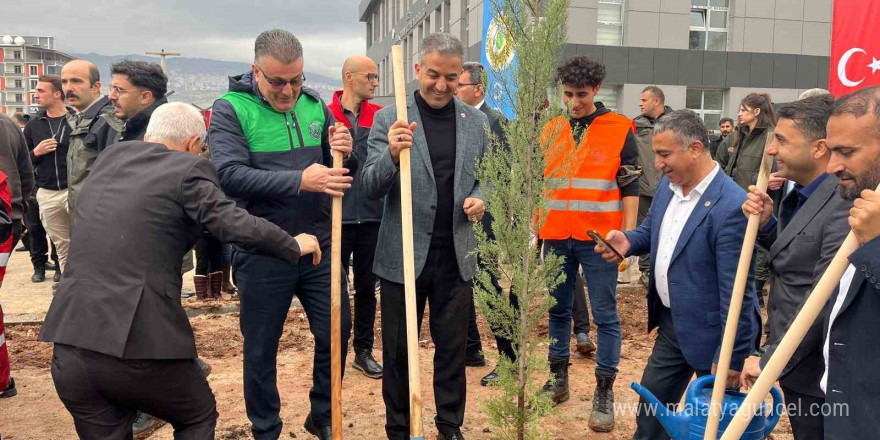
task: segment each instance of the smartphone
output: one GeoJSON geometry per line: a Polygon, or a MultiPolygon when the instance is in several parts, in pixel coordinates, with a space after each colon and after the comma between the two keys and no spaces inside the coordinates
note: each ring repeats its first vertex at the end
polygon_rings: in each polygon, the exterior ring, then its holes
{"type": "Polygon", "coordinates": [[[592,230],[588,230],[587,233],[594,241],[601,244],[605,247],[613,252],[619,259],[625,260],[625,257],[599,235],[596,231],[592,230]]]}

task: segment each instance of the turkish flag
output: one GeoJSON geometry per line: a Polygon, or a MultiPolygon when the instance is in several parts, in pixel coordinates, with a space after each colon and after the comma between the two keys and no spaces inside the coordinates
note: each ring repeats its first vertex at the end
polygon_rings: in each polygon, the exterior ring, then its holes
{"type": "Polygon", "coordinates": [[[837,97],[870,86],[880,85],[880,0],[835,0],[833,4],[833,18],[829,80],[829,91],[837,97]]]}

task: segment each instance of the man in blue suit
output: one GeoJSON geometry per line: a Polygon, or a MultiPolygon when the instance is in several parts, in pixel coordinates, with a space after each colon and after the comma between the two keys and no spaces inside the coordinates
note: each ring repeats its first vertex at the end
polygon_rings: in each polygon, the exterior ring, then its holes
{"type": "MultiPolygon", "coordinates": [[[[726,318],[747,222],[740,211],[747,194],[711,159],[706,128],[700,117],[688,109],[670,112],[656,123],[652,137],[652,147],[655,154],[654,167],[664,173],[647,217],[637,229],[628,232],[610,231],[605,239],[624,256],[652,254],[648,290],[648,331],[659,328],[656,342],[640,383],[666,405],[679,402],[693,374],[700,376],[713,373],[716,367],[726,318]]],[[[730,368],[726,380],[728,387],[739,388],[739,374],[745,358],[750,354],[759,326],[759,310],[753,282],[754,265],[752,261],[730,368]]],[[[663,428],[641,399],[634,439],[670,439],[663,428]]],[[[600,244],[595,247],[607,261],[620,261],[612,252],[600,244]]]]}

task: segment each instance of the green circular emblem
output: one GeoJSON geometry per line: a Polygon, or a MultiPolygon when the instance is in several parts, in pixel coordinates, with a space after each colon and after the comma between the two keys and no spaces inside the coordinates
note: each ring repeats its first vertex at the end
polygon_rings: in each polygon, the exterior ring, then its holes
{"type": "Polygon", "coordinates": [[[494,18],[490,23],[488,28],[486,41],[484,43],[488,61],[492,68],[497,69],[504,69],[511,63],[514,57],[514,52],[513,43],[507,34],[506,28],[503,15],[494,18]]]}
{"type": "Polygon", "coordinates": [[[321,137],[321,125],[318,121],[314,121],[309,124],[308,128],[310,136],[315,139],[320,139],[321,137]]]}

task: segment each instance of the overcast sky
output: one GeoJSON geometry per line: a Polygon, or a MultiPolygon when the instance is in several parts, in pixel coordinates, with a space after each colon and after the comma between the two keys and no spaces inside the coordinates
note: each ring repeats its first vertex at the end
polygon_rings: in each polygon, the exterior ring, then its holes
{"type": "Polygon", "coordinates": [[[7,35],[29,35],[52,36],[56,37],[56,48],[62,51],[84,53],[93,52],[105,55],[141,54],[146,51],[163,49],[180,52],[183,56],[247,62],[253,61],[253,40],[262,31],[276,27],[288,30],[298,37],[304,46],[305,67],[307,71],[337,77],[345,58],[350,55],[365,52],[365,24],[358,21],[357,12],[360,0],[257,0],[253,2],[242,0],[100,0],[66,1],[29,0],[12,2],[4,6],[0,21],[0,33],[7,35]]]}

